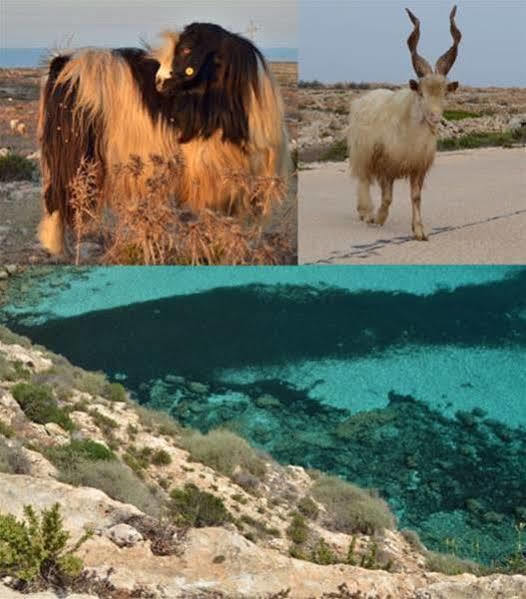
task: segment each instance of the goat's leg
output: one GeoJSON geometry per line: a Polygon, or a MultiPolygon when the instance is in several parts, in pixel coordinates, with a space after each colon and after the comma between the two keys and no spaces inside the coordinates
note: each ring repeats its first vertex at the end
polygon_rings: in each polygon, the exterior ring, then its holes
{"type": "Polygon", "coordinates": [[[372,200],[370,194],[370,182],[365,179],[360,179],[358,183],[358,198],[357,209],[361,220],[363,220],[368,223],[374,222],[374,217],[372,200]]]}
{"type": "Polygon", "coordinates": [[[411,197],[412,207],[412,228],[415,238],[420,241],[428,239],[424,231],[421,216],[421,192],[423,184],[424,176],[416,175],[410,178],[411,197]]]}
{"type": "Polygon", "coordinates": [[[375,220],[376,224],[383,225],[386,221],[389,213],[389,209],[392,201],[393,193],[393,180],[385,180],[381,182],[381,192],[382,196],[381,205],[379,209],[375,220]]]}

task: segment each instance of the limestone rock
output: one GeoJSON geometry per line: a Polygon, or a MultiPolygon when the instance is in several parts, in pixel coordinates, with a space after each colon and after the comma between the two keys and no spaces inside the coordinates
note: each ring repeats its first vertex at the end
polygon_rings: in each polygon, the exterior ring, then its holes
{"type": "Polygon", "coordinates": [[[143,540],[143,536],[133,527],[127,524],[119,523],[108,529],[105,533],[107,537],[120,547],[133,546],[143,540]]]}
{"type": "Polygon", "coordinates": [[[25,365],[30,367],[37,372],[48,370],[52,365],[52,361],[49,359],[44,357],[41,352],[33,348],[26,348],[16,344],[6,344],[0,341],[0,352],[5,355],[6,359],[13,362],[18,361],[22,362],[25,365]]]}
{"type": "Polygon", "coordinates": [[[465,574],[451,579],[435,583],[417,591],[414,599],[521,599],[526,597],[526,576],[522,575],[509,576],[503,575],[494,575],[482,578],[476,578],[475,576],[465,574]]]}
{"type": "MultiPolygon", "coordinates": [[[[3,599],[25,599],[29,598],[34,599],[57,599],[57,594],[50,590],[36,593],[25,594],[15,591],[0,583],[0,597],[3,599]]],[[[67,595],[67,599],[97,599],[95,595],[73,593],[67,595]]]]}
{"type": "Polygon", "coordinates": [[[0,504],[2,513],[11,513],[18,517],[23,516],[23,506],[30,503],[36,509],[50,508],[56,501],[60,504],[65,528],[72,533],[72,538],[75,539],[83,533],[86,526],[92,527],[101,530],[112,526],[132,516],[143,514],[136,507],[118,502],[113,500],[100,490],[86,487],[74,487],[49,479],[39,478],[23,475],[12,475],[0,473],[0,504]]]}

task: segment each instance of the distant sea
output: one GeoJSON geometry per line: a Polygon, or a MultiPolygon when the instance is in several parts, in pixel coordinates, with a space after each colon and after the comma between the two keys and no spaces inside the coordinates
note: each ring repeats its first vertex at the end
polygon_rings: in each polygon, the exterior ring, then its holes
{"type": "MultiPolygon", "coordinates": [[[[43,59],[48,54],[49,50],[45,48],[0,48],[0,68],[31,68],[38,67],[43,59]]],[[[268,60],[278,62],[296,62],[298,54],[297,48],[278,47],[262,48],[263,53],[268,60]]]]}

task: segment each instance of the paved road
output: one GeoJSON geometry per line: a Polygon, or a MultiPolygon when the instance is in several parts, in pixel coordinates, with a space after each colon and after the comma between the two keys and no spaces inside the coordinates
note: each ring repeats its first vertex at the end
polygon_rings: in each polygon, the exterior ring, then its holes
{"type": "MultiPolygon", "coordinates": [[[[299,263],[338,264],[400,264],[433,263],[441,264],[514,263],[526,264],[526,148],[507,149],[489,148],[438,154],[422,193],[422,212],[424,227],[429,236],[429,242],[414,242],[411,232],[411,212],[408,183],[404,181],[396,181],[389,218],[383,227],[367,225],[359,220],[356,210],[356,184],[349,176],[346,162],[319,164],[300,172],[299,205],[299,263]]],[[[372,195],[375,206],[379,206],[380,196],[378,186],[372,186],[372,195]]]]}

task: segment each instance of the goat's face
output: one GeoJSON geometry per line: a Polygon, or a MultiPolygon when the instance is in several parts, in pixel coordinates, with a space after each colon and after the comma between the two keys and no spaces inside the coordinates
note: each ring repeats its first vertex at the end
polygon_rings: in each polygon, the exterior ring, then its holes
{"type": "Polygon", "coordinates": [[[420,104],[423,117],[433,131],[436,129],[442,118],[447,93],[456,91],[459,82],[448,82],[446,78],[442,75],[436,74],[430,74],[416,81],[411,79],[409,83],[410,87],[419,97],[420,104]]]}
{"type": "Polygon", "coordinates": [[[412,63],[419,80],[410,80],[410,88],[419,95],[423,117],[434,132],[442,117],[446,94],[456,90],[459,82],[448,82],[446,78],[456,59],[462,35],[455,22],[456,6],[450,11],[450,30],[453,40],[453,45],[436,62],[434,72],[427,60],[418,54],[417,47],[420,36],[420,21],[408,8],[406,10],[413,25],[413,30],[408,38],[407,42],[411,55],[412,63]]]}
{"type": "Polygon", "coordinates": [[[195,23],[185,28],[173,50],[173,55],[169,67],[160,66],[156,78],[156,84],[158,91],[168,93],[183,90],[199,89],[204,84],[212,84],[221,78],[221,73],[224,68],[223,50],[227,39],[231,35],[218,25],[195,23]]]}

